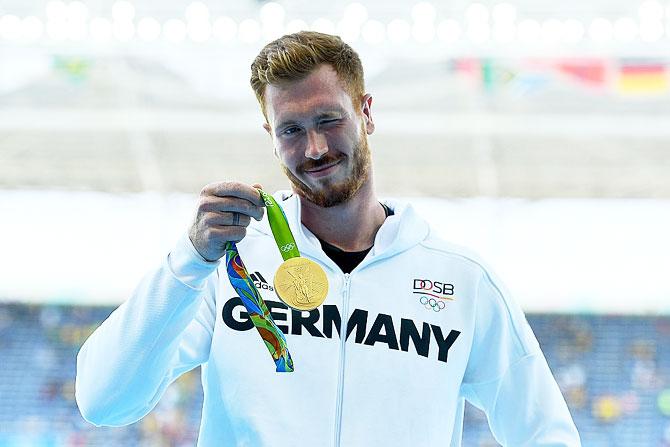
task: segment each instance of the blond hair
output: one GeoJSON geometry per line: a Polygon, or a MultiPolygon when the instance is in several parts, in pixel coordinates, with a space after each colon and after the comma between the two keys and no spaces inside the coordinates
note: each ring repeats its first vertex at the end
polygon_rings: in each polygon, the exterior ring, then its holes
{"type": "Polygon", "coordinates": [[[362,100],[365,93],[363,69],[359,56],[349,45],[342,41],[340,37],[312,31],[302,31],[297,33],[286,35],[266,45],[257,56],[251,66],[251,77],[250,82],[264,115],[267,119],[265,107],[265,94],[266,86],[271,84],[276,85],[286,82],[297,81],[303,79],[322,63],[331,65],[355,105],[362,100]]]}

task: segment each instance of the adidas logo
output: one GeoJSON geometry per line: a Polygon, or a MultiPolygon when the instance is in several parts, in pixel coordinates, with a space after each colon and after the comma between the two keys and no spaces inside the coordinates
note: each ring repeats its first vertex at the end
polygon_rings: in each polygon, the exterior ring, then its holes
{"type": "Polygon", "coordinates": [[[265,290],[274,291],[274,288],[271,286],[269,284],[265,279],[260,272],[257,271],[249,275],[257,289],[265,290]]]}

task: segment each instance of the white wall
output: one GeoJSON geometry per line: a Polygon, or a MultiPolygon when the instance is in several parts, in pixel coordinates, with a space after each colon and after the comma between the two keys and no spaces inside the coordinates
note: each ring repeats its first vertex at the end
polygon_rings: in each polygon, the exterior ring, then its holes
{"type": "MultiPolygon", "coordinates": [[[[502,278],[525,310],[532,311],[624,313],[670,313],[670,284],[667,273],[670,268],[670,200],[579,200],[559,199],[534,201],[515,199],[474,199],[452,200],[412,199],[417,209],[431,221],[435,229],[450,241],[476,250],[502,278]]],[[[116,195],[92,192],[40,191],[0,190],[0,300],[12,301],[96,304],[119,303],[127,297],[144,272],[157,264],[187,227],[194,211],[195,196],[181,194],[162,195],[153,193],[116,195]]]]}

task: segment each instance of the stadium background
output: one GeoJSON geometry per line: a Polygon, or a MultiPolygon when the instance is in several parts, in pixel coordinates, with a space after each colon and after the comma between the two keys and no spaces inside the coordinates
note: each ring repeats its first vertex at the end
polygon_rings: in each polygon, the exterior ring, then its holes
{"type": "MultiPolygon", "coordinates": [[[[670,89],[670,2],[636,1],[387,2],[257,1],[194,2],[1,0],[0,15],[0,446],[195,445],[202,397],[197,369],[175,381],[152,414],[125,428],[95,428],[80,419],[73,397],[76,352],[88,335],[130,292],[143,273],[160,261],[189,223],[200,187],[221,178],[262,183],[269,191],[288,187],[276,163],[248,82],[248,64],[266,41],[285,32],[309,28],[339,34],[357,49],[363,59],[377,127],[371,141],[379,195],[410,199],[447,240],[476,249],[500,275],[525,311],[570,407],[585,446],[670,446],[670,286],[666,277],[670,264],[670,89]]],[[[464,446],[496,446],[482,413],[468,406],[464,446]]],[[[436,415],[427,415],[427,423],[440,423],[436,415]]]]}

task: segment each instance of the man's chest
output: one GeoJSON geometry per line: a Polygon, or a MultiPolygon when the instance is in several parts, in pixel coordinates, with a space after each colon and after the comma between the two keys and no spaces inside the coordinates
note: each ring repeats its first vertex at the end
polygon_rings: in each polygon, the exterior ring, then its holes
{"type": "MultiPolygon", "coordinates": [[[[264,300],[274,321],[287,338],[289,345],[307,345],[312,349],[328,350],[343,342],[355,349],[362,349],[373,358],[379,355],[381,361],[389,355],[405,353],[445,364],[449,361],[451,352],[460,351],[465,355],[471,339],[476,284],[471,274],[459,270],[457,265],[450,266],[443,262],[412,262],[412,256],[408,254],[364,265],[350,274],[344,274],[324,264],[329,282],[327,298],[321,306],[310,311],[301,311],[290,308],[277,297],[274,288],[273,275],[282,260],[271,257],[255,259],[248,273],[264,300]]],[[[217,331],[222,337],[237,339],[242,333],[255,332],[255,328],[241,300],[229,283],[225,275],[221,275],[217,300],[217,331]]]]}

